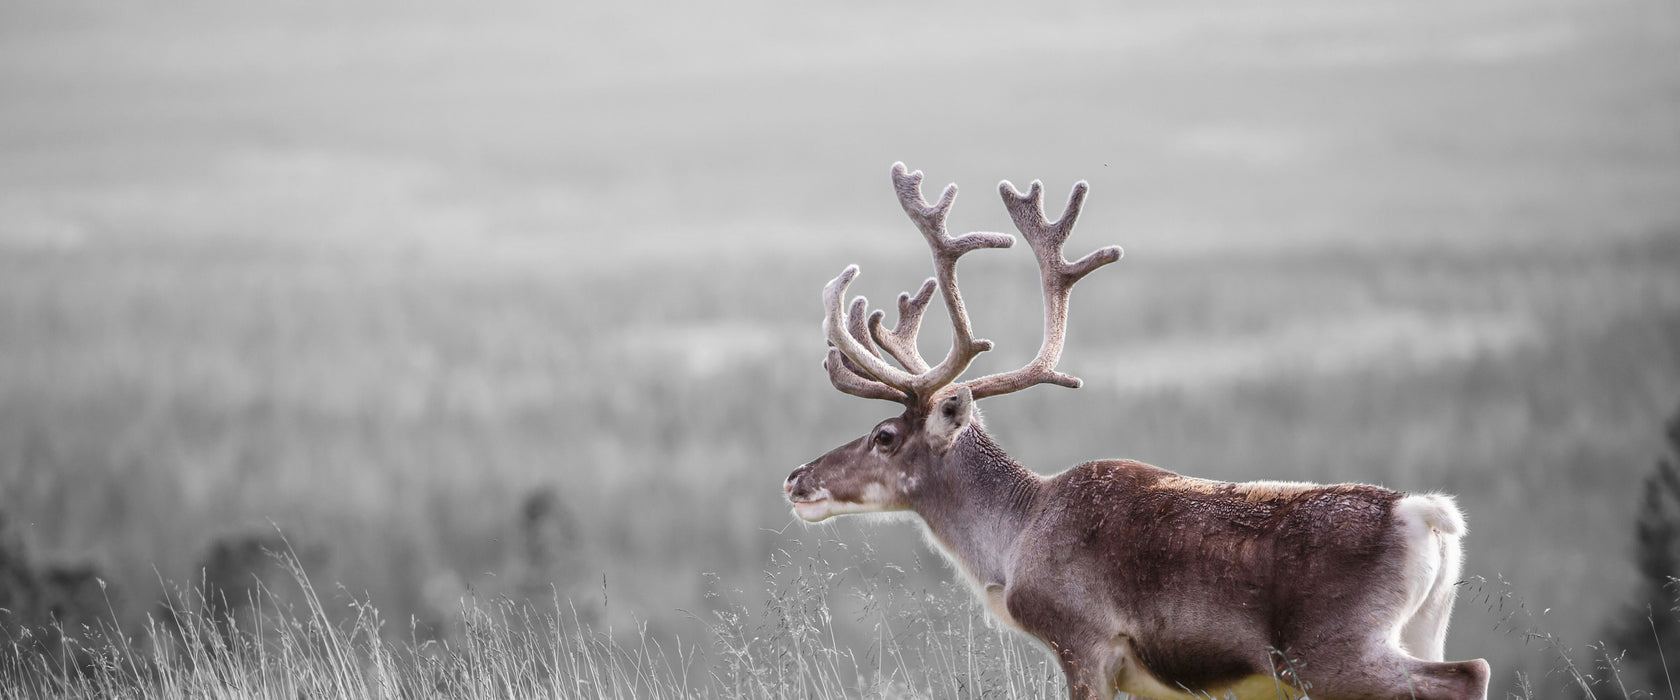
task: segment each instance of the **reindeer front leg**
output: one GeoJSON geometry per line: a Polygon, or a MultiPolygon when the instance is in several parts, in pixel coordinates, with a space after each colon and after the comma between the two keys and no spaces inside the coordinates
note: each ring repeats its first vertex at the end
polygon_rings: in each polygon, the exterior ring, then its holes
{"type": "Polygon", "coordinates": [[[1105,654],[1101,654],[1057,650],[1058,661],[1067,678],[1070,700],[1113,700],[1117,691],[1115,684],[1115,669],[1111,669],[1105,654]]]}
{"type": "Polygon", "coordinates": [[[1071,700],[1113,700],[1117,690],[1116,683],[1124,655],[1113,646],[1113,635],[1094,627],[1093,620],[1064,604],[1071,598],[1061,592],[1025,587],[1011,587],[1005,594],[1005,605],[1008,613],[1021,627],[1042,642],[1056,658],[1067,680],[1071,700]]]}

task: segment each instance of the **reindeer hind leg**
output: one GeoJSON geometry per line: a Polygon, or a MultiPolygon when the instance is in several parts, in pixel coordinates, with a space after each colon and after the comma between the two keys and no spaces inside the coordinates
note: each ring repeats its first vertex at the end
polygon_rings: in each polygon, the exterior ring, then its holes
{"type": "Polygon", "coordinates": [[[1485,700],[1490,677],[1490,668],[1485,660],[1477,659],[1469,661],[1449,662],[1413,661],[1409,670],[1409,696],[1422,700],[1485,700]]]}
{"type": "Polygon", "coordinates": [[[1446,662],[1420,660],[1385,643],[1372,645],[1361,658],[1325,665],[1308,664],[1303,670],[1304,679],[1310,684],[1306,695],[1317,700],[1485,700],[1490,674],[1489,667],[1485,660],[1446,662]]]}

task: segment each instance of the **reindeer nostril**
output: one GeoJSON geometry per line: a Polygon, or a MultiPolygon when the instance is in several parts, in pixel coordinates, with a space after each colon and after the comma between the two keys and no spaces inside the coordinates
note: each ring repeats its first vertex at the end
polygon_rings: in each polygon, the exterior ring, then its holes
{"type": "Polygon", "coordinates": [[[790,500],[798,501],[806,499],[813,490],[813,484],[808,480],[801,478],[811,471],[811,464],[805,464],[793,470],[784,481],[784,492],[790,500]]]}
{"type": "Polygon", "coordinates": [[[793,498],[798,493],[803,493],[806,489],[802,487],[796,490],[796,485],[800,481],[800,477],[808,470],[808,465],[803,465],[791,472],[784,482],[784,492],[789,498],[793,498]]]}

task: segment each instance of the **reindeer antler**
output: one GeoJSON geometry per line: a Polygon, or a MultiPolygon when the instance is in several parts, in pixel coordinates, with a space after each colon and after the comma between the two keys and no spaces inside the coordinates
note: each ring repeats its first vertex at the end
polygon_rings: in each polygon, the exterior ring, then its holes
{"type": "Polygon", "coordinates": [[[1068,308],[1072,285],[1098,268],[1118,260],[1124,255],[1120,246],[1107,246],[1071,263],[1064,259],[1062,249],[1081,211],[1088,188],[1087,182],[1079,181],[1074,186],[1063,214],[1056,222],[1050,222],[1044,216],[1042,184],[1035,180],[1025,194],[1018,192],[1009,181],[1000,182],[999,191],[1017,228],[1027,240],[1039,264],[1044,301],[1044,338],[1036,357],[1024,367],[1010,372],[991,375],[966,382],[976,399],[1014,392],[1041,383],[1050,383],[1076,389],[1082,385],[1081,379],[1054,370],[1065,341],[1068,308]]]}
{"type": "Polygon", "coordinates": [[[916,341],[922,316],[931,297],[938,285],[934,278],[929,278],[913,298],[908,292],[900,294],[898,302],[899,316],[894,328],[887,332],[882,325],[884,311],[876,310],[869,316],[868,323],[870,333],[876,344],[887,351],[902,367],[914,373],[925,373],[930,369],[918,351],[916,341]]]}
{"type": "MultiPolygon", "coordinates": [[[[916,295],[900,294],[898,321],[890,332],[881,323],[885,313],[876,311],[863,320],[868,300],[857,296],[848,314],[843,305],[845,291],[859,270],[851,265],[825,287],[825,333],[831,346],[825,365],[836,388],[852,395],[898,401],[912,406],[931,402],[936,392],[951,385],[980,353],[992,348],[991,341],[975,338],[957,283],[955,268],[959,256],[977,249],[1010,247],[1015,239],[1005,233],[973,232],[953,237],[946,232],[946,221],[958,190],[954,184],[946,186],[937,203],[930,206],[921,195],[922,172],[908,172],[902,163],[894,163],[892,179],[902,207],[923,234],[933,254],[935,277],[926,281],[916,295]],[[935,288],[940,289],[953,325],[952,347],[937,366],[929,367],[915,346],[923,314],[935,288]],[[888,364],[876,345],[885,350],[903,369],[888,364]]],[[[1078,387],[1079,380],[1053,370],[1064,342],[1068,297],[1073,284],[1098,267],[1120,258],[1119,247],[1104,248],[1072,264],[1062,259],[1061,248],[1076,219],[1086,191],[1085,182],[1078,183],[1063,217],[1054,224],[1043,220],[1042,187],[1035,180],[1026,196],[1016,192],[1006,181],[999,186],[1018,229],[1026,236],[1039,262],[1045,297],[1045,339],[1037,357],[1023,369],[964,382],[978,398],[1012,392],[1042,382],[1078,387]]]]}
{"type": "MultiPolygon", "coordinates": [[[[829,351],[824,364],[835,387],[846,393],[865,398],[885,399],[904,403],[908,397],[904,392],[866,377],[865,370],[849,359],[831,341],[829,351]]],[[[848,335],[878,360],[879,354],[870,344],[870,339],[863,325],[867,300],[860,296],[855,299],[847,316],[846,327],[848,335]]],[[[847,270],[856,270],[854,265],[847,270]]]]}

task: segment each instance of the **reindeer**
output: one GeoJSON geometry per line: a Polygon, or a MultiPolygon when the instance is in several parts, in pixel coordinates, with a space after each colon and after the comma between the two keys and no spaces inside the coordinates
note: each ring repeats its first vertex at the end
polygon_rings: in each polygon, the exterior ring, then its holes
{"type": "Polygon", "coordinates": [[[952,184],[931,207],[921,196],[922,174],[896,163],[892,174],[899,201],[932,249],[935,274],[915,295],[900,294],[898,322],[890,330],[860,296],[846,309],[842,301],[859,268],[850,265],[824,288],[827,373],[844,394],[903,403],[904,413],[876,424],[867,434],[793,470],[783,487],[796,515],[809,523],[848,513],[912,511],[997,618],[1044,643],[1066,673],[1071,698],[1110,698],[1119,690],[1162,700],[1234,696],[1240,698],[1440,699],[1485,698],[1490,669],[1484,660],[1443,663],[1443,645],[1460,569],[1464,518],[1449,495],[1403,493],[1364,484],[1230,483],[1187,477],[1134,460],[1093,460],[1046,478],[1013,461],[986,432],[974,403],[1044,383],[1077,389],[1082,381],[1055,369],[1064,345],[1070,288],[1089,273],[1122,257],[1120,247],[1103,248],[1070,264],[1061,253],[1088,191],[1078,182],[1059,221],[1045,220],[1040,182],[1021,193],[1005,180],[999,188],[1008,212],[1038,260],[1044,305],[1044,338],[1036,357],[1020,369],[958,382],[958,377],[992,342],[975,338],[957,284],[955,264],[968,251],[1012,246],[1012,235],[982,232],[948,236],[945,223],[958,188],[952,184]],[[952,348],[930,368],[915,345],[921,317],[937,288],[953,325],[952,348]]]}

